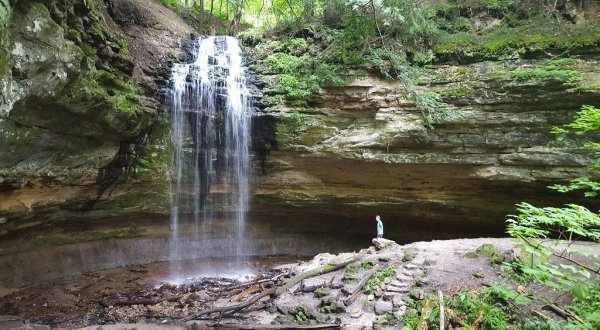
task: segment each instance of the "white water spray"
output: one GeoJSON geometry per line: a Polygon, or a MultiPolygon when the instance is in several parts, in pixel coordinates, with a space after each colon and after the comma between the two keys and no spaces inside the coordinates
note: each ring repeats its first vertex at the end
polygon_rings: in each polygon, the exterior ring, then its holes
{"type": "Polygon", "coordinates": [[[171,109],[174,152],[171,211],[171,227],[172,235],[170,243],[171,276],[176,278],[182,275],[181,261],[200,254],[189,249],[202,249],[218,241],[223,248],[223,256],[235,256],[239,272],[244,269],[244,258],[253,252],[248,250],[244,234],[244,224],[249,201],[249,171],[250,117],[249,90],[246,85],[246,69],[243,65],[242,52],[236,38],[220,36],[203,38],[197,41],[192,51],[193,62],[184,64],[174,64],[171,75],[171,109]]]}

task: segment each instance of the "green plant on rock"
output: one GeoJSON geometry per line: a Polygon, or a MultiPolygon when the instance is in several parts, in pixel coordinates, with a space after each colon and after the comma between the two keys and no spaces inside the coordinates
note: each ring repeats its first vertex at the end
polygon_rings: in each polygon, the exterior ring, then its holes
{"type": "Polygon", "coordinates": [[[393,276],[396,272],[396,267],[392,266],[387,267],[387,268],[377,271],[373,276],[367,283],[363,288],[363,292],[366,294],[374,294],[379,287],[381,283],[385,281],[386,278],[393,276]]]}
{"type": "Polygon", "coordinates": [[[404,58],[397,54],[383,49],[377,49],[371,55],[369,59],[373,66],[377,68],[383,76],[389,79],[396,79],[400,80],[407,90],[408,94],[422,114],[421,118],[424,126],[428,128],[433,128],[433,125],[444,120],[460,117],[460,113],[449,108],[448,105],[441,101],[440,95],[434,91],[418,85],[416,82],[418,76],[422,75],[423,69],[409,65],[404,58]]]}
{"type": "Polygon", "coordinates": [[[537,83],[547,81],[557,81],[564,84],[574,84],[581,81],[582,77],[580,72],[572,70],[565,70],[543,69],[522,69],[514,71],[510,74],[511,78],[518,82],[522,83],[531,82],[537,83]]]}

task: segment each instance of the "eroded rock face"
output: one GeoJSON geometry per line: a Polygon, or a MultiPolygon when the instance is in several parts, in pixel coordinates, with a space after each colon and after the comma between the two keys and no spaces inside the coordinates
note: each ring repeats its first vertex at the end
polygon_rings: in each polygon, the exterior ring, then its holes
{"type": "MultiPolygon", "coordinates": [[[[116,0],[108,1],[72,0],[59,2],[29,1],[16,1],[12,15],[5,15],[9,7],[0,2],[0,26],[6,23],[7,29],[2,29],[0,57],[0,134],[3,149],[0,155],[0,232],[28,225],[19,222],[26,219],[61,218],[84,211],[83,216],[97,212],[102,215],[118,212],[118,205],[132,206],[132,200],[148,202],[147,183],[118,188],[114,194],[104,193],[106,189],[95,184],[99,178],[114,181],[120,179],[105,168],[112,167],[117,174],[129,169],[133,158],[139,158],[143,149],[138,144],[150,145],[145,169],[141,169],[138,181],[150,180],[162,203],[150,203],[154,209],[163,211],[168,203],[167,164],[163,164],[164,139],[169,136],[158,121],[161,110],[161,88],[172,60],[177,57],[193,30],[166,8],[155,1],[135,0],[116,0]],[[95,201],[103,206],[89,214],[89,204],[95,201]],[[105,205],[107,199],[121,198],[115,204],[105,205]],[[137,17],[132,22],[128,17],[137,17]]],[[[136,210],[146,209],[137,205],[136,210]]]]}
{"type": "Polygon", "coordinates": [[[344,87],[326,88],[309,101],[312,107],[298,110],[276,107],[267,110],[277,117],[277,151],[272,152],[267,173],[259,178],[253,206],[256,216],[270,212],[290,218],[293,224],[302,227],[303,218],[347,234],[367,237],[366,233],[374,235],[374,214],[381,214],[386,224],[386,234],[399,241],[471,235],[503,235],[506,215],[514,212],[514,204],[524,200],[540,206],[562,204],[575,201],[586,203],[579,195],[562,195],[547,189],[548,185],[582,175],[594,175],[587,166],[593,161],[592,154],[579,148],[581,140],[573,136],[559,142],[550,132],[551,128],[569,122],[582,104],[600,104],[599,91],[581,87],[600,81],[599,55],[587,55],[576,58],[567,66],[559,69],[580,72],[582,81],[569,84],[558,79],[513,79],[514,72],[545,70],[553,64],[548,60],[511,60],[460,65],[438,65],[419,78],[422,87],[438,92],[449,108],[459,115],[440,121],[428,128],[421,119],[422,115],[400,84],[370,76],[359,79],[344,87]]]}

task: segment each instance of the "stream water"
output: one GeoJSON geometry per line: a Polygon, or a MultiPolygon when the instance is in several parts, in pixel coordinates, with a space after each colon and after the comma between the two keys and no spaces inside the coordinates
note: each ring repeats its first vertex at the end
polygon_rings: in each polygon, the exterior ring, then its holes
{"type": "MultiPolygon", "coordinates": [[[[171,94],[172,134],[175,148],[173,166],[170,255],[172,277],[177,280],[181,271],[181,261],[193,254],[183,248],[182,241],[199,239],[208,231],[213,230],[212,223],[218,213],[227,212],[232,218],[225,227],[225,232],[215,234],[230,243],[224,254],[236,257],[239,270],[243,272],[243,258],[253,251],[248,251],[244,233],[245,216],[248,209],[249,189],[250,98],[246,82],[246,69],[243,65],[242,52],[237,39],[224,36],[197,39],[191,52],[192,60],[188,63],[174,65],[171,74],[171,94]]],[[[200,242],[193,245],[200,249],[207,248],[200,242]]]]}

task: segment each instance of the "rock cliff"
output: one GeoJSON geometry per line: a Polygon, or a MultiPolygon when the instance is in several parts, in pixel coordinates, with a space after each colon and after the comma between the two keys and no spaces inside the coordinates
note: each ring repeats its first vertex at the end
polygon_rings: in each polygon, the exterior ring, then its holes
{"type": "Polygon", "coordinates": [[[511,213],[516,202],[525,201],[542,205],[559,205],[583,199],[573,195],[561,195],[546,189],[547,185],[582,175],[592,175],[588,166],[594,159],[590,153],[580,148],[576,136],[558,142],[550,130],[569,121],[582,104],[599,104],[600,90],[590,87],[600,82],[599,55],[594,53],[565,59],[510,59],[459,65],[446,64],[433,66],[417,80],[422,87],[440,94],[447,108],[458,114],[428,127],[402,84],[369,75],[355,80],[343,87],[326,87],[308,101],[309,107],[296,108],[279,105],[267,109],[276,119],[276,151],[272,151],[267,173],[259,178],[254,205],[257,214],[274,212],[287,218],[298,218],[294,221],[300,228],[305,218],[314,219],[306,228],[317,223],[331,230],[357,234],[374,232],[374,214],[382,214],[394,239],[409,241],[415,237],[434,238],[430,228],[436,227],[436,237],[452,237],[457,231],[463,235],[502,234],[505,215],[511,213]],[[562,72],[574,72],[576,83],[558,75],[539,77],[532,73],[553,71],[558,63],[562,72]],[[344,225],[336,221],[323,224],[325,219],[339,219],[344,225]]]}
{"type": "MultiPolygon", "coordinates": [[[[107,187],[122,180],[125,172],[131,172],[143,156],[146,145],[161,137],[161,90],[171,62],[176,60],[193,29],[159,3],[147,0],[115,0],[107,1],[71,0],[67,1],[16,1],[12,9],[5,1],[0,2],[0,23],[8,27],[1,32],[0,71],[0,126],[3,149],[0,155],[0,206],[1,232],[28,225],[26,219],[61,218],[71,211],[89,216],[89,205],[95,201],[101,202],[109,195],[113,198],[125,191],[136,191],[136,185],[120,188],[110,195],[107,187]]],[[[146,172],[150,171],[155,183],[163,184],[168,174],[165,166],[150,169],[147,163],[146,172]]],[[[152,147],[146,158],[152,157],[152,147]]],[[[104,214],[112,210],[105,208],[104,214]]]]}

